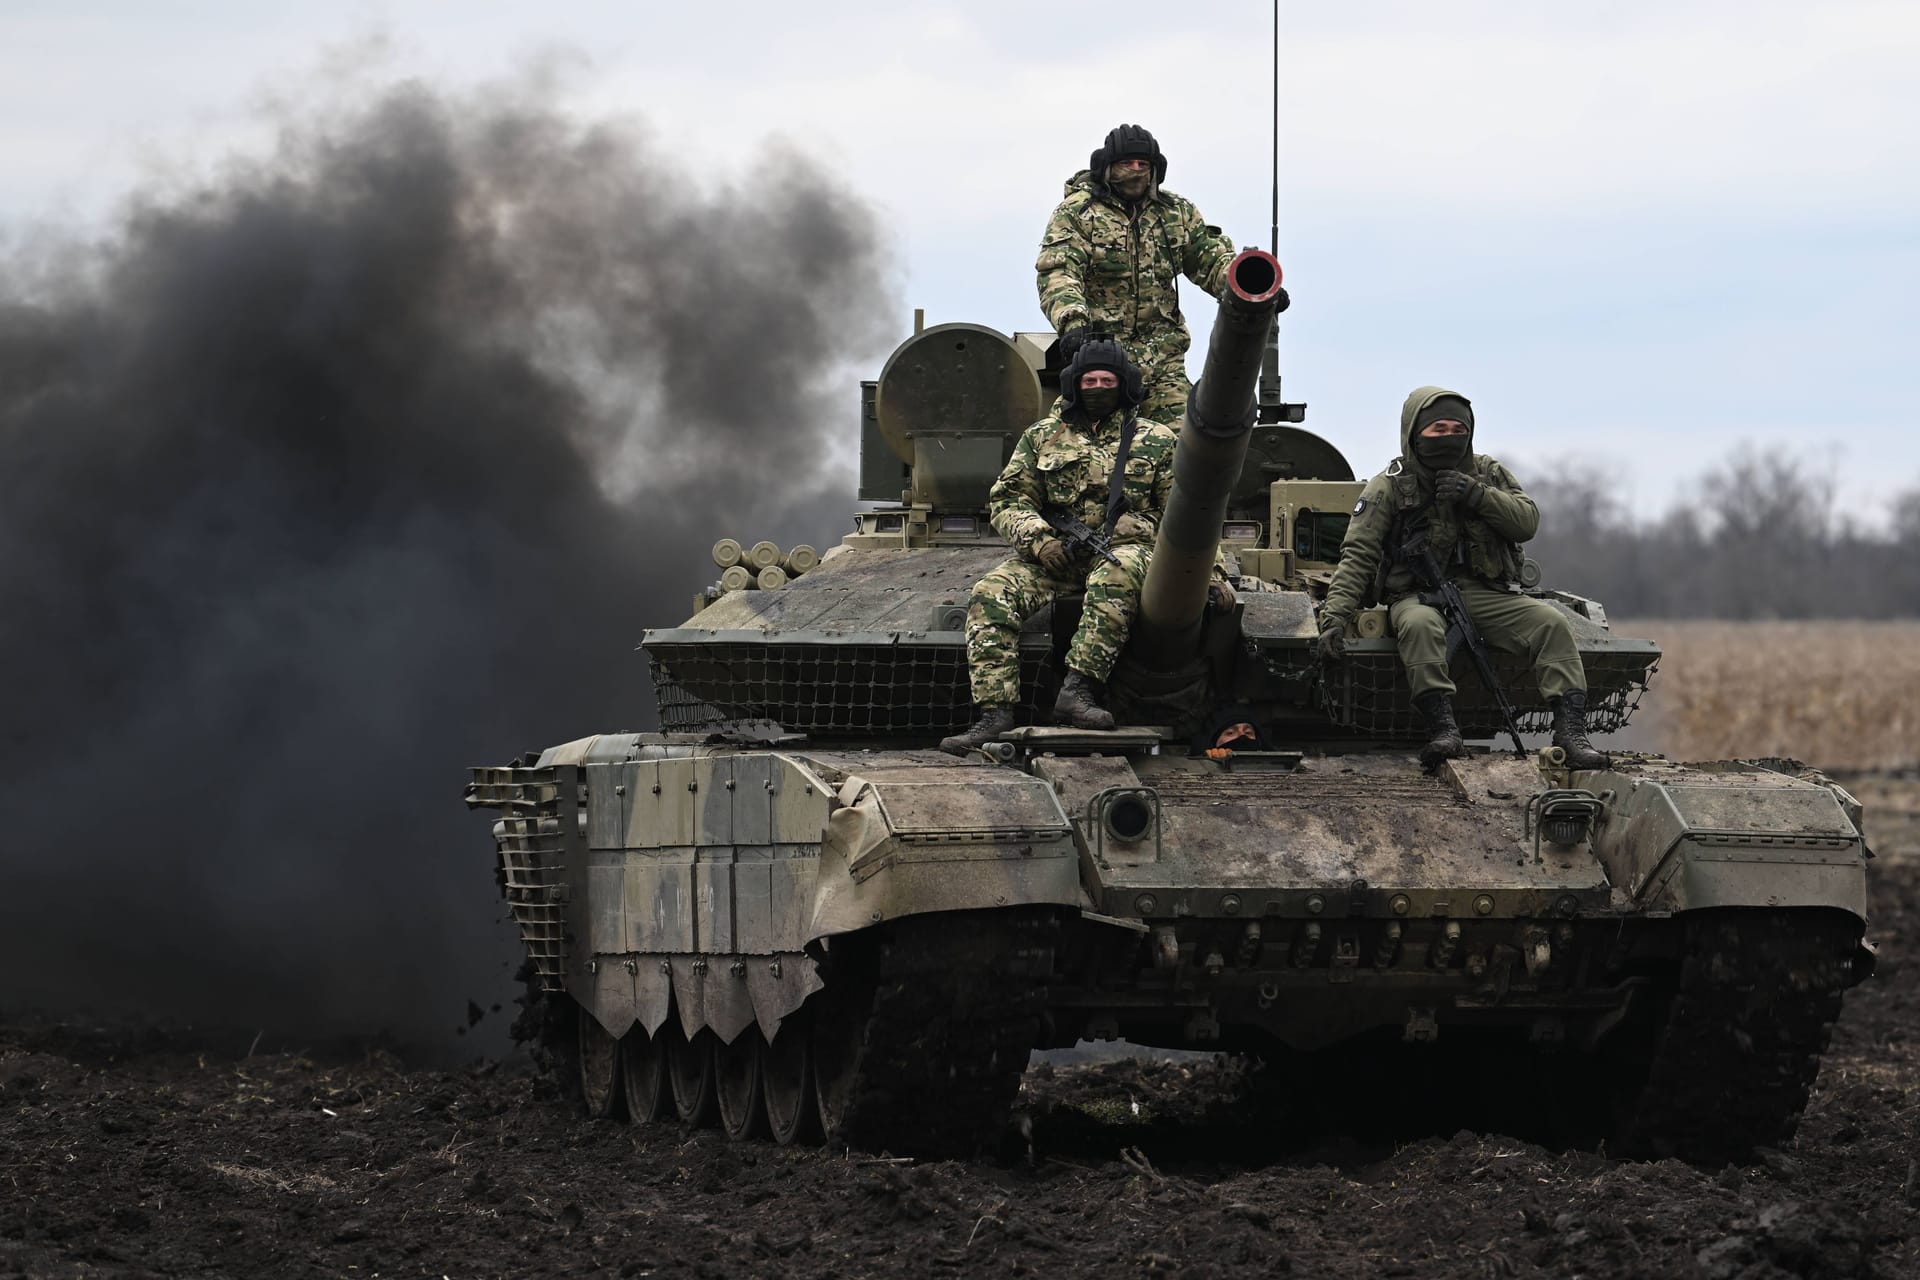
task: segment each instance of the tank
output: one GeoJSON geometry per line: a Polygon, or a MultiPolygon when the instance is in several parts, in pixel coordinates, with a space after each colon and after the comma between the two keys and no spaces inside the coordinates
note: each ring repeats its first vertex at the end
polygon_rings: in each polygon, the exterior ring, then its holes
{"type": "MultiPolygon", "coordinates": [[[[472,774],[467,803],[497,810],[498,875],[546,1015],[590,1114],[722,1126],[731,1136],[963,1155],[1000,1138],[1032,1051],[1103,1040],[1259,1054],[1307,1107],[1362,1124],[1399,1106],[1493,1097],[1515,1127],[1624,1154],[1722,1160],[1791,1138],[1845,990],[1869,972],[1860,807],[1841,786],[1786,761],[1685,762],[1621,751],[1607,771],[1574,772],[1550,749],[1515,755],[1485,745],[1503,726],[1467,663],[1455,671],[1471,756],[1422,772],[1417,723],[1381,609],[1357,616],[1341,667],[1315,661],[1316,617],[1360,483],[1346,460],[1258,377],[1276,319],[1279,264],[1252,249],[1238,256],[1178,438],[1174,495],[1162,520],[1135,633],[1109,686],[1122,727],[1095,733],[1045,724],[1079,603],[1065,598],[1028,622],[1020,640],[1025,722],[967,760],[940,753],[935,742],[971,722],[963,626],[970,585],[1009,553],[985,518],[988,486],[1059,383],[1054,338],[957,323],[918,327],[862,390],[860,498],[851,533],[820,556],[716,529],[716,582],[685,621],[644,634],[660,730],[592,735],[472,774]],[[1205,586],[1217,552],[1237,575],[1238,605],[1210,613],[1205,586]],[[1209,751],[1212,726],[1257,725],[1257,749],[1209,751]]],[[[1658,663],[1655,643],[1614,633],[1600,603],[1548,587],[1530,564],[1527,590],[1567,614],[1589,672],[1591,725],[1602,734],[1626,724],[1658,663]]],[[[1496,664],[1529,733],[1548,722],[1525,669],[1496,664]]]]}

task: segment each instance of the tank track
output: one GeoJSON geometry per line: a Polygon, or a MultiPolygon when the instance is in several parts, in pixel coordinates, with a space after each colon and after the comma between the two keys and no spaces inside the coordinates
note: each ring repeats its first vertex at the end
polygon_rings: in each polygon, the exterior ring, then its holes
{"type": "Polygon", "coordinates": [[[839,1138],[853,1147],[932,1156],[969,1156],[1001,1137],[1041,1024],[1060,922],[1051,910],[1008,909],[944,913],[900,920],[880,938],[856,940],[874,949],[866,959],[870,981],[849,983],[831,1004],[832,1016],[863,1021],[839,1138]]]}
{"type": "Polygon", "coordinates": [[[1615,1153],[1710,1162],[1746,1159],[1755,1147],[1784,1145],[1794,1135],[1850,979],[1861,923],[1839,912],[1744,910],[1711,911],[1689,921],[1686,948],[1674,994],[1662,1024],[1653,1032],[1652,1057],[1636,1095],[1622,1098],[1615,1153]]]}

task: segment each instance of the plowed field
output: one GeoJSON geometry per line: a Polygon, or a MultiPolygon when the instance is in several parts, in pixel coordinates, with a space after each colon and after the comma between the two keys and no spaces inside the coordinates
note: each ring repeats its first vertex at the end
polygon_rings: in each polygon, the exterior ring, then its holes
{"type": "Polygon", "coordinates": [[[922,1163],[728,1141],[720,1134],[577,1120],[541,1077],[508,1064],[450,1072],[413,1069],[378,1053],[319,1060],[145,1033],[40,1025],[0,1031],[0,1276],[890,1275],[899,1274],[1438,1276],[1920,1277],[1920,895],[1919,782],[1886,776],[1853,780],[1869,803],[1878,976],[1851,995],[1797,1142],[1746,1166],[1712,1169],[1556,1151],[1494,1134],[1412,1135],[1395,1145],[1271,1146],[1227,1107],[1242,1086],[1236,1063],[1121,1062],[1030,1070],[1025,1104],[1031,1138],[1013,1137],[1000,1161],[922,1163]]]}

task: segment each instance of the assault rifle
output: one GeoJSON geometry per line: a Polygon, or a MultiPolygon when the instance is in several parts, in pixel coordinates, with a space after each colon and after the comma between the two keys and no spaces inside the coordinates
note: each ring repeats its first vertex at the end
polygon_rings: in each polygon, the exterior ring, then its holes
{"type": "Polygon", "coordinates": [[[1421,589],[1418,595],[1422,602],[1438,610],[1446,622],[1445,645],[1449,665],[1461,647],[1466,649],[1480,678],[1494,699],[1517,755],[1524,757],[1527,753],[1519,735],[1517,714],[1496,675],[1484,641],[1474,625],[1457,586],[1442,572],[1431,550],[1428,529],[1422,527],[1411,531],[1402,543],[1402,556],[1421,589]]]}
{"type": "Polygon", "coordinates": [[[1040,514],[1054,531],[1062,538],[1077,557],[1096,555],[1117,567],[1125,567],[1113,551],[1110,537],[1096,531],[1060,508],[1041,508],[1040,514]]]}

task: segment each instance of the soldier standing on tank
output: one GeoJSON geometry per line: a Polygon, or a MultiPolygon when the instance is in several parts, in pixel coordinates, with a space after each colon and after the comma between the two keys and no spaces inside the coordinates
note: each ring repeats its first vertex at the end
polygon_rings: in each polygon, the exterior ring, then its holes
{"type": "Polygon", "coordinates": [[[1068,672],[1052,711],[1055,722],[1088,729],[1112,729],[1115,718],[1101,705],[1102,687],[1129,635],[1159,518],[1172,485],[1176,433],[1139,413],[1143,376],[1118,343],[1099,335],[1083,343],[1063,373],[1060,406],[1024,432],[989,495],[989,515],[995,528],[1018,553],[988,573],[972,588],[966,630],[971,692],[980,719],[967,731],[943,739],[941,749],[962,755],[1013,728],[1019,695],[1018,638],[1023,621],[1056,597],[1085,587],[1082,615],[1066,656],[1068,672]],[[1109,531],[1117,566],[1098,556],[1078,559],[1041,514],[1045,510],[1065,513],[1096,531],[1109,531]]]}
{"type": "Polygon", "coordinates": [[[1095,330],[1114,335],[1141,366],[1146,389],[1140,415],[1156,422],[1176,422],[1183,413],[1190,386],[1183,361],[1191,339],[1178,302],[1178,279],[1182,274],[1216,299],[1223,293],[1234,247],[1218,227],[1208,225],[1193,203],[1161,187],[1168,164],[1151,132],[1134,124],[1112,129],[1085,169],[1066,181],[1065,196],[1048,221],[1036,265],[1040,304],[1049,322],[1061,336],[1061,357],[1069,361],[1078,343],[1095,330]]]}
{"type": "Polygon", "coordinates": [[[1472,453],[1474,418],[1469,400],[1455,392],[1427,385],[1410,393],[1401,412],[1402,455],[1367,483],[1353,511],[1337,568],[1321,610],[1320,652],[1330,662],[1344,657],[1344,630],[1358,608],[1371,601],[1385,602],[1401,660],[1430,738],[1420,755],[1426,766],[1465,755],[1464,739],[1455,720],[1442,614],[1422,600],[1405,544],[1409,534],[1425,531],[1432,559],[1456,585],[1478,632],[1490,647],[1526,655],[1553,714],[1553,743],[1565,750],[1574,769],[1604,769],[1611,761],[1587,739],[1585,672],[1566,616],[1546,601],[1517,593],[1522,557],[1519,545],[1538,531],[1539,511],[1507,468],[1491,456],[1472,453]]]}

